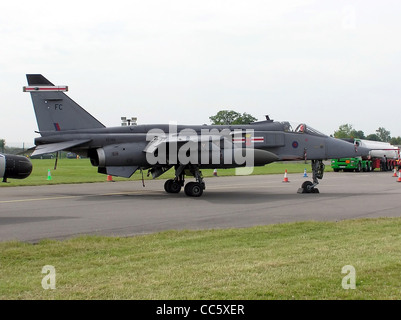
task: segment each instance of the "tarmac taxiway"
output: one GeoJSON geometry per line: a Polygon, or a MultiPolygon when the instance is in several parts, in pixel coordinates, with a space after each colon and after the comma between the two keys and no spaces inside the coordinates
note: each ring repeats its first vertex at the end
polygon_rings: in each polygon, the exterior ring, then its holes
{"type": "Polygon", "coordinates": [[[36,242],[42,239],[63,239],[85,234],[92,234],[112,236],[130,236],[167,230],[232,228],[310,220],[321,221],[336,221],[346,219],[401,216],[401,186],[390,172],[348,173],[337,173],[327,172],[318,187],[320,194],[298,194],[297,190],[305,180],[312,180],[300,174],[288,174],[288,182],[283,182],[283,175],[238,176],[205,178],[206,189],[200,198],[187,197],[183,191],[177,194],[168,194],[163,189],[164,180],[145,181],[145,188],[140,181],[132,181],[20,187],[0,187],[0,241],[14,240],[36,242]]]}

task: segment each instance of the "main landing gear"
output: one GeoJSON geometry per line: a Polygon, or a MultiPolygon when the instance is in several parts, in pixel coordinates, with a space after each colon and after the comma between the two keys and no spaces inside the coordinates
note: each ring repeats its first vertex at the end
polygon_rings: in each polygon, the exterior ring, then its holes
{"type": "Polygon", "coordinates": [[[299,188],[297,193],[319,193],[319,190],[315,187],[319,184],[318,179],[322,179],[323,177],[325,165],[324,165],[322,160],[312,160],[312,164],[313,182],[309,181],[305,181],[302,185],[301,188],[299,188]]]}
{"type": "Polygon", "coordinates": [[[190,166],[188,169],[181,165],[181,166],[176,167],[175,172],[176,177],[174,179],[170,179],[165,182],[164,187],[165,191],[169,193],[179,193],[184,185],[185,180],[184,178],[185,174],[194,176],[196,180],[195,182],[189,182],[184,186],[184,191],[187,196],[196,197],[200,197],[203,193],[204,188],[205,190],[205,184],[201,172],[199,171],[199,167],[195,166],[190,166]]]}

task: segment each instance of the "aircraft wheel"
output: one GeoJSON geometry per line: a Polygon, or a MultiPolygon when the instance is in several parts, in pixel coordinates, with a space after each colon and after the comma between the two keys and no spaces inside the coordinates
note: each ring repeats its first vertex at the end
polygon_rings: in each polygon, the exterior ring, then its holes
{"type": "Polygon", "coordinates": [[[302,193],[314,193],[314,190],[318,190],[312,187],[313,183],[310,181],[306,181],[304,182],[303,183],[301,187],[302,189],[302,193]]]}
{"type": "Polygon", "coordinates": [[[164,187],[165,191],[169,193],[179,193],[181,189],[181,185],[177,182],[172,179],[170,179],[165,182],[164,187]]]}
{"type": "Polygon", "coordinates": [[[184,190],[186,195],[189,196],[196,197],[200,197],[203,193],[203,187],[200,183],[196,182],[190,182],[186,184],[184,190]]]}
{"type": "Polygon", "coordinates": [[[164,186],[164,188],[167,193],[171,193],[170,188],[173,181],[172,179],[168,179],[170,180],[166,180],[164,186]]]}
{"type": "Polygon", "coordinates": [[[170,189],[172,193],[179,193],[181,189],[181,185],[176,181],[173,181],[171,184],[170,189]]]}

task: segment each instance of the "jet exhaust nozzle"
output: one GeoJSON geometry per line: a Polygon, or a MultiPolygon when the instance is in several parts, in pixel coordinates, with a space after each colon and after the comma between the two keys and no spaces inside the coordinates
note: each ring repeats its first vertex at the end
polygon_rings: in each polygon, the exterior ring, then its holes
{"type": "Polygon", "coordinates": [[[27,158],[23,156],[13,155],[0,155],[0,178],[3,178],[3,182],[5,182],[7,178],[18,179],[24,179],[28,177],[31,173],[33,168],[31,161],[27,158]]]}

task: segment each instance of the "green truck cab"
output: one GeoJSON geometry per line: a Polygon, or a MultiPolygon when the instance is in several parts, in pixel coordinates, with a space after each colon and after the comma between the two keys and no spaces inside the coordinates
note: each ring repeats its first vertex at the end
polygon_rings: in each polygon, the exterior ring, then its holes
{"type": "Polygon", "coordinates": [[[362,172],[360,171],[368,172],[373,170],[372,160],[364,160],[360,157],[356,157],[354,158],[348,158],[332,159],[331,162],[331,166],[334,172],[340,172],[338,171],[342,170],[345,172],[362,172]]]}

